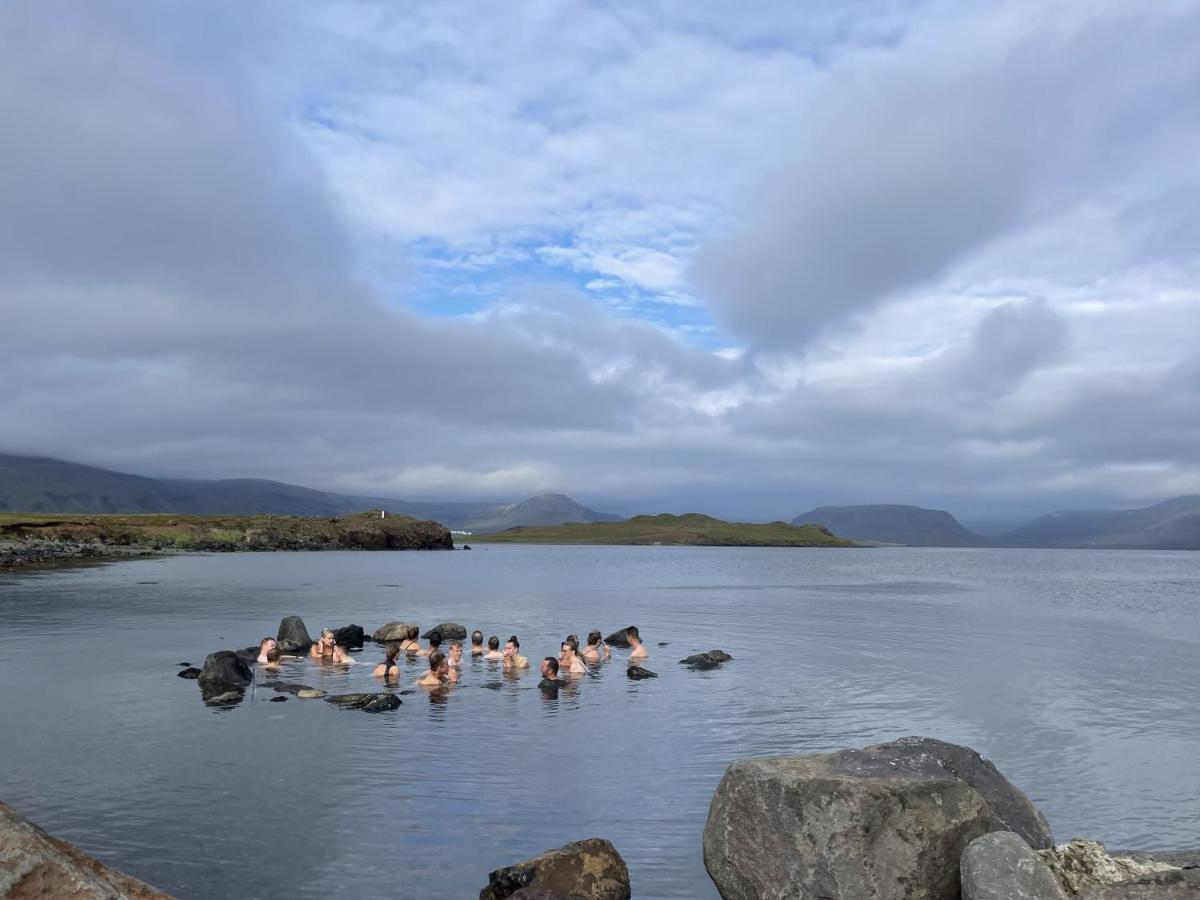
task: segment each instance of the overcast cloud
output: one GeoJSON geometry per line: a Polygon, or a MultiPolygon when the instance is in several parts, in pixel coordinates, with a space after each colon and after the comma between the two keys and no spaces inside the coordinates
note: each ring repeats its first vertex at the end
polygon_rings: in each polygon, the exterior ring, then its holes
{"type": "Polygon", "coordinates": [[[949,508],[964,517],[1018,516],[1066,506],[1127,506],[1200,491],[1200,105],[1200,3],[864,3],[723,3],[329,4],[58,3],[17,0],[0,7],[0,450],[52,455],[150,475],[271,477],[328,489],[429,499],[513,499],[553,489],[614,512],[699,509],[728,516],[783,519],[820,504],[902,501],[949,508]]]}

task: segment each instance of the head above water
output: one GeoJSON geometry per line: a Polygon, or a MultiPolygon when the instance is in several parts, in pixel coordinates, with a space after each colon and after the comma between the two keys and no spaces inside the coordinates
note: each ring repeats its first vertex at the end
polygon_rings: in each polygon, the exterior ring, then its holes
{"type": "Polygon", "coordinates": [[[632,644],[635,642],[640,643],[640,635],[637,626],[631,625],[626,628],[626,635],[632,644]]]}
{"type": "Polygon", "coordinates": [[[587,640],[588,646],[598,646],[602,640],[602,633],[598,630],[594,630],[589,632],[587,640]]]}
{"type": "Polygon", "coordinates": [[[490,650],[495,651],[499,649],[500,643],[498,636],[493,635],[489,637],[487,644],[490,650]]]}
{"type": "Polygon", "coordinates": [[[554,658],[549,656],[544,658],[540,667],[543,675],[551,679],[556,678],[559,672],[559,662],[554,658]]]}
{"type": "Polygon", "coordinates": [[[397,642],[390,642],[387,644],[386,659],[388,663],[392,663],[396,661],[401,651],[400,644],[397,642]]]}
{"type": "Polygon", "coordinates": [[[409,626],[406,633],[406,640],[416,640],[420,632],[419,626],[414,624],[409,626]]]}
{"type": "Polygon", "coordinates": [[[474,647],[481,647],[483,643],[484,639],[482,632],[478,630],[474,630],[471,636],[471,642],[474,647]]]}
{"type": "Polygon", "coordinates": [[[442,635],[440,631],[436,629],[430,633],[428,640],[430,647],[434,649],[439,648],[442,642],[442,635]]]}
{"type": "Polygon", "coordinates": [[[277,645],[275,638],[269,637],[265,637],[260,640],[259,648],[260,654],[271,651],[270,650],[277,645]]]}
{"type": "Polygon", "coordinates": [[[268,663],[275,663],[279,661],[282,655],[281,652],[277,646],[273,646],[267,650],[266,657],[268,663]]]}
{"type": "Polygon", "coordinates": [[[511,647],[514,652],[518,652],[520,648],[520,642],[516,635],[512,635],[506,642],[506,651],[511,647]]]}
{"type": "Polygon", "coordinates": [[[444,654],[440,651],[433,651],[429,657],[429,665],[430,671],[439,675],[442,669],[448,668],[448,663],[444,654]]]}

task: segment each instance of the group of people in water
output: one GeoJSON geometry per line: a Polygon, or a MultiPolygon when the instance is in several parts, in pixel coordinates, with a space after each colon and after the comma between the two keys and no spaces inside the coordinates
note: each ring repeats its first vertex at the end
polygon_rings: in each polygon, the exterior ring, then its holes
{"type": "MultiPolygon", "coordinates": [[[[458,682],[464,653],[462,640],[450,640],[443,651],[443,635],[435,629],[428,635],[427,646],[422,646],[418,640],[419,626],[411,625],[401,640],[387,642],[386,659],[373,670],[373,675],[391,684],[397,684],[400,678],[399,661],[403,653],[406,658],[426,657],[429,669],[414,683],[419,686],[435,688],[452,686],[458,682]]],[[[583,649],[575,633],[567,636],[561,643],[559,656],[544,656],[538,667],[543,679],[538,686],[545,689],[566,686],[568,677],[586,673],[589,666],[610,659],[613,652],[597,629],[589,633],[583,649]]],[[[501,652],[499,636],[492,635],[485,643],[483,632],[476,630],[471,635],[470,658],[499,663],[504,670],[530,669],[529,659],[520,653],[520,641],[516,635],[509,636],[501,652]]],[[[346,648],[338,644],[333,630],[326,628],[308,652],[312,658],[335,664],[350,664],[354,662],[346,648]]],[[[282,655],[275,638],[265,637],[260,642],[257,661],[269,671],[279,671],[282,655]]],[[[629,656],[631,664],[645,660],[649,655],[636,626],[629,626],[624,630],[631,650],[629,656]]]]}

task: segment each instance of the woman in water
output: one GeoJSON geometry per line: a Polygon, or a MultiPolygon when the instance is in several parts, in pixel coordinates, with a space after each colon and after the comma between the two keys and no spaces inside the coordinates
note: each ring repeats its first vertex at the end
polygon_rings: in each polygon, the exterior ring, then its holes
{"type": "Polygon", "coordinates": [[[352,660],[344,649],[336,643],[334,632],[327,628],[322,631],[320,638],[313,646],[310,655],[314,658],[337,664],[351,664],[352,660]]]}
{"type": "Polygon", "coordinates": [[[572,634],[561,645],[559,661],[559,671],[565,674],[581,674],[586,672],[587,668],[583,661],[578,655],[578,641],[572,634]]]}
{"type": "Polygon", "coordinates": [[[499,637],[494,635],[488,638],[488,650],[483,659],[490,660],[503,660],[503,655],[499,649],[499,637]]]}
{"type": "Polygon", "coordinates": [[[400,649],[407,653],[414,654],[419,654],[421,650],[420,644],[417,640],[420,630],[418,625],[410,625],[407,630],[405,638],[400,644],[400,649]]]}
{"type": "Polygon", "coordinates": [[[592,630],[588,636],[588,643],[582,654],[583,659],[587,662],[591,663],[598,662],[602,659],[606,660],[611,658],[611,648],[603,642],[601,632],[597,630],[592,630]]]}
{"type": "Polygon", "coordinates": [[[386,659],[384,663],[376,666],[373,672],[374,676],[383,678],[386,680],[399,680],[399,669],[397,660],[401,650],[401,644],[393,642],[388,644],[386,659]]]}

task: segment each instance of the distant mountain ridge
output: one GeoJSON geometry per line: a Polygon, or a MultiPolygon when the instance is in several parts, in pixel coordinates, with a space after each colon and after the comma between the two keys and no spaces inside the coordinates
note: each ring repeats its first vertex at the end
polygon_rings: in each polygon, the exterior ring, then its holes
{"type": "Polygon", "coordinates": [[[1043,516],[1005,535],[1006,543],[1013,546],[1121,548],[1134,549],[1200,549],[1200,494],[1175,498],[1146,508],[1116,511],[1060,511],[1043,516]]]}
{"type": "Polygon", "coordinates": [[[451,530],[477,532],[500,531],[514,526],[621,521],[621,517],[594,511],[561,494],[544,494],[514,503],[445,503],[410,501],[394,498],[344,495],[263,479],[154,479],[50,458],[0,454],[0,510],[49,513],[171,513],[205,515],[251,515],[260,513],[317,516],[338,516],[376,508],[439,522],[451,530]]]}
{"type": "Polygon", "coordinates": [[[927,547],[977,547],[995,543],[963,527],[949,512],[909,505],[885,504],[881,505],[828,506],[811,510],[792,519],[792,524],[819,524],[850,540],[927,547]]]}

